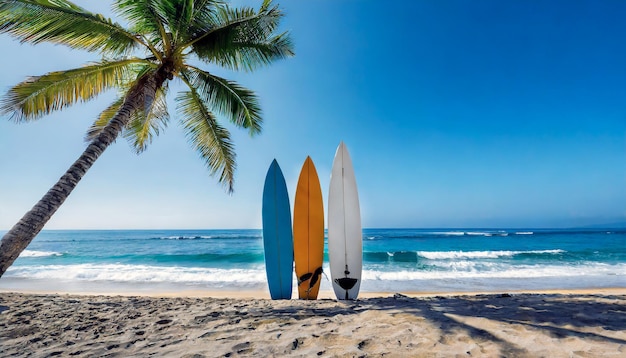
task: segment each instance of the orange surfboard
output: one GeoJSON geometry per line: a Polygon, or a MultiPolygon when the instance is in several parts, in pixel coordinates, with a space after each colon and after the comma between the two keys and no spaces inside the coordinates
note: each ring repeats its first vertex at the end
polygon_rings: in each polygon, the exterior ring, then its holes
{"type": "Polygon", "coordinates": [[[298,281],[299,299],[317,299],[322,273],[324,241],[324,213],[322,195],[319,179],[314,165],[310,157],[307,157],[302,168],[298,181],[295,198],[293,226],[294,252],[295,270],[298,281]]]}

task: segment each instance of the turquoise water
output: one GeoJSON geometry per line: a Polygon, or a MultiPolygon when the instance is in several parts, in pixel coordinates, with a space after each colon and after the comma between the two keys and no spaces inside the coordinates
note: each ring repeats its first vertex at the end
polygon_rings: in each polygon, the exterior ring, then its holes
{"type": "MultiPolygon", "coordinates": [[[[626,287],[626,229],[606,230],[540,230],[384,229],[364,229],[363,234],[364,261],[361,291],[424,292],[480,291],[503,290],[626,287]]],[[[114,287],[118,290],[136,290],[140,288],[217,290],[248,289],[267,289],[261,230],[154,230],[74,231],[42,231],[0,280],[0,288],[23,287],[48,289],[114,287]]],[[[322,279],[322,290],[331,290],[329,278],[322,279]]],[[[324,270],[330,272],[326,255],[324,270]]]]}

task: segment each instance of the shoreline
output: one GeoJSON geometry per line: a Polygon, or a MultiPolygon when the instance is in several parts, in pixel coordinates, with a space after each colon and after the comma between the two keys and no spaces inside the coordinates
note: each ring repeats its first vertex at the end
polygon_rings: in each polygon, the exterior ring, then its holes
{"type": "MultiPolygon", "coordinates": [[[[2,277],[0,281],[0,294],[10,292],[16,293],[103,296],[170,297],[217,298],[244,298],[270,299],[269,291],[266,285],[257,285],[245,287],[223,286],[209,286],[193,284],[184,284],[173,282],[158,282],[152,283],[144,282],[132,284],[124,282],[41,279],[25,279],[9,277],[2,277]]],[[[582,284],[574,288],[569,281],[560,287],[546,284],[544,288],[530,285],[526,288],[522,281],[511,287],[482,287],[473,289],[470,285],[460,289],[440,289],[430,286],[426,287],[422,290],[415,290],[414,285],[410,285],[404,289],[366,289],[362,287],[358,298],[372,298],[387,297],[399,294],[411,297],[457,296],[487,295],[494,294],[561,294],[565,295],[586,294],[599,294],[626,295],[626,286],[606,285],[591,286],[582,284]]],[[[328,281],[322,281],[318,297],[320,299],[336,299],[333,288],[328,281]]],[[[298,293],[295,284],[292,291],[291,300],[298,300],[298,293]]]]}
{"type": "Polygon", "coordinates": [[[404,294],[370,293],[355,301],[340,301],[332,299],[304,300],[276,300],[220,296],[216,294],[207,297],[155,295],[117,296],[10,292],[0,291],[0,355],[17,357],[84,356],[128,357],[133,356],[171,356],[191,358],[235,356],[254,357],[259,356],[382,357],[457,357],[461,356],[564,357],[580,356],[615,357],[626,355],[626,288],[594,290],[552,290],[528,293],[408,293],[404,294]]]}
{"type": "MultiPolygon", "coordinates": [[[[56,295],[77,296],[132,297],[205,298],[265,299],[271,300],[268,290],[255,290],[249,289],[243,290],[221,289],[162,290],[137,291],[129,290],[94,291],[84,290],[73,290],[69,291],[46,289],[24,289],[0,288],[0,294],[9,293],[40,295],[56,295]]],[[[626,287],[611,287],[605,288],[561,289],[531,289],[471,291],[435,291],[367,292],[360,292],[357,300],[368,298],[382,298],[391,297],[397,294],[408,297],[421,298],[441,296],[467,296],[507,294],[516,295],[530,294],[539,295],[626,295],[626,287]]],[[[330,290],[319,290],[318,299],[327,299],[341,301],[336,299],[334,292],[330,290]]],[[[294,289],[291,300],[298,300],[298,293],[294,289]]]]}

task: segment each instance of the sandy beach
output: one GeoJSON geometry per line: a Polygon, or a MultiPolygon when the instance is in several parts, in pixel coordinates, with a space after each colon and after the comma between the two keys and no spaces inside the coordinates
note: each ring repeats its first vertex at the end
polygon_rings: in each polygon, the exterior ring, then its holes
{"type": "Polygon", "coordinates": [[[225,298],[233,293],[190,292],[184,297],[165,293],[147,296],[119,295],[89,295],[0,292],[0,357],[19,357],[81,356],[90,357],[227,357],[231,356],[374,357],[626,357],[626,289],[604,290],[531,293],[451,294],[370,294],[356,301],[337,301],[328,297],[315,301],[288,300],[278,301],[249,298],[252,292],[240,293],[234,298],[225,298]]]}

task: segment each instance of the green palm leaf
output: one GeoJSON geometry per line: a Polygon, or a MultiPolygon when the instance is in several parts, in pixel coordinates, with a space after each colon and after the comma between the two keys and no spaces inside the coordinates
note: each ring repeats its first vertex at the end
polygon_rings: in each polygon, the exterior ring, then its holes
{"type": "Polygon", "coordinates": [[[193,52],[202,60],[215,63],[230,69],[251,71],[260,66],[267,65],[275,60],[293,56],[293,45],[288,33],[274,34],[283,15],[277,7],[270,7],[271,1],[265,1],[261,9],[257,12],[250,8],[234,9],[227,7],[223,7],[216,13],[215,26],[200,35],[190,43],[193,48],[193,52]]]}
{"type": "MultiPolygon", "coordinates": [[[[123,135],[138,154],[144,151],[151,142],[162,130],[166,128],[169,118],[166,101],[167,88],[165,87],[156,91],[156,95],[149,108],[140,111],[132,112],[128,125],[124,128],[123,135]]],[[[85,137],[85,141],[89,142],[96,138],[100,133],[118,113],[125,99],[122,95],[103,111],[100,114],[89,129],[85,137]]]]}
{"type": "Polygon", "coordinates": [[[205,162],[212,175],[219,173],[219,182],[223,183],[229,192],[233,191],[235,164],[235,156],[234,147],[230,137],[230,133],[218,123],[215,117],[195,91],[191,90],[182,92],[176,97],[179,112],[182,118],[181,122],[186,132],[187,137],[190,143],[197,151],[205,162]]]}
{"type": "Polygon", "coordinates": [[[163,88],[156,91],[155,99],[152,101],[151,106],[143,111],[138,111],[134,113],[128,125],[125,129],[123,135],[138,154],[144,151],[156,135],[157,137],[161,131],[166,128],[169,120],[169,114],[167,110],[166,99],[166,90],[163,88]]]}
{"type": "Polygon", "coordinates": [[[189,20],[188,20],[187,24],[180,24],[182,25],[186,25],[188,29],[184,44],[199,38],[206,33],[215,29],[218,20],[219,6],[222,5],[222,1],[208,0],[196,0],[194,3],[194,9],[189,20]]]}
{"type": "Polygon", "coordinates": [[[169,28],[175,38],[182,44],[186,43],[214,28],[220,6],[223,5],[223,1],[209,0],[181,0],[177,6],[170,2],[166,2],[168,6],[163,6],[163,13],[169,28]]]}
{"type": "Polygon", "coordinates": [[[43,42],[50,42],[66,45],[72,48],[83,49],[90,51],[102,51],[106,53],[117,55],[126,54],[139,43],[138,38],[119,25],[104,17],[87,11],[66,0],[0,0],[0,33],[7,32],[21,41],[35,44],[43,42]]]}
{"type": "Polygon", "coordinates": [[[0,113],[11,114],[14,120],[20,122],[38,118],[53,111],[65,108],[79,101],[87,101],[103,91],[111,88],[123,86],[136,70],[138,64],[143,64],[147,62],[138,58],[111,62],[105,61],[66,71],[52,72],[42,76],[29,78],[10,89],[1,102],[0,113]]]}
{"type": "MultiPolygon", "coordinates": [[[[127,19],[131,24],[131,30],[147,38],[152,48],[164,46],[162,44],[169,44],[170,39],[167,30],[164,25],[165,19],[159,7],[165,1],[143,0],[117,0],[113,5],[113,10],[119,15],[127,19]]],[[[156,55],[155,50],[152,52],[156,55]]]]}
{"type": "Polygon", "coordinates": [[[195,67],[188,66],[188,71],[183,72],[184,79],[189,81],[189,86],[194,88],[197,94],[203,101],[229,119],[234,124],[239,127],[248,129],[251,135],[260,133],[262,122],[261,111],[257,96],[251,91],[243,87],[232,81],[211,74],[195,67]]]}
{"type": "Polygon", "coordinates": [[[104,128],[108,125],[111,120],[118,112],[120,108],[124,101],[124,97],[119,97],[108,107],[103,111],[100,114],[88,130],[85,137],[85,142],[90,142],[97,137],[104,128]]]}
{"type": "Polygon", "coordinates": [[[193,12],[193,0],[182,0],[176,3],[164,1],[159,3],[160,5],[159,9],[163,16],[165,25],[167,24],[168,29],[172,35],[173,39],[180,40],[184,40],[185,33],[193,12]]]}

